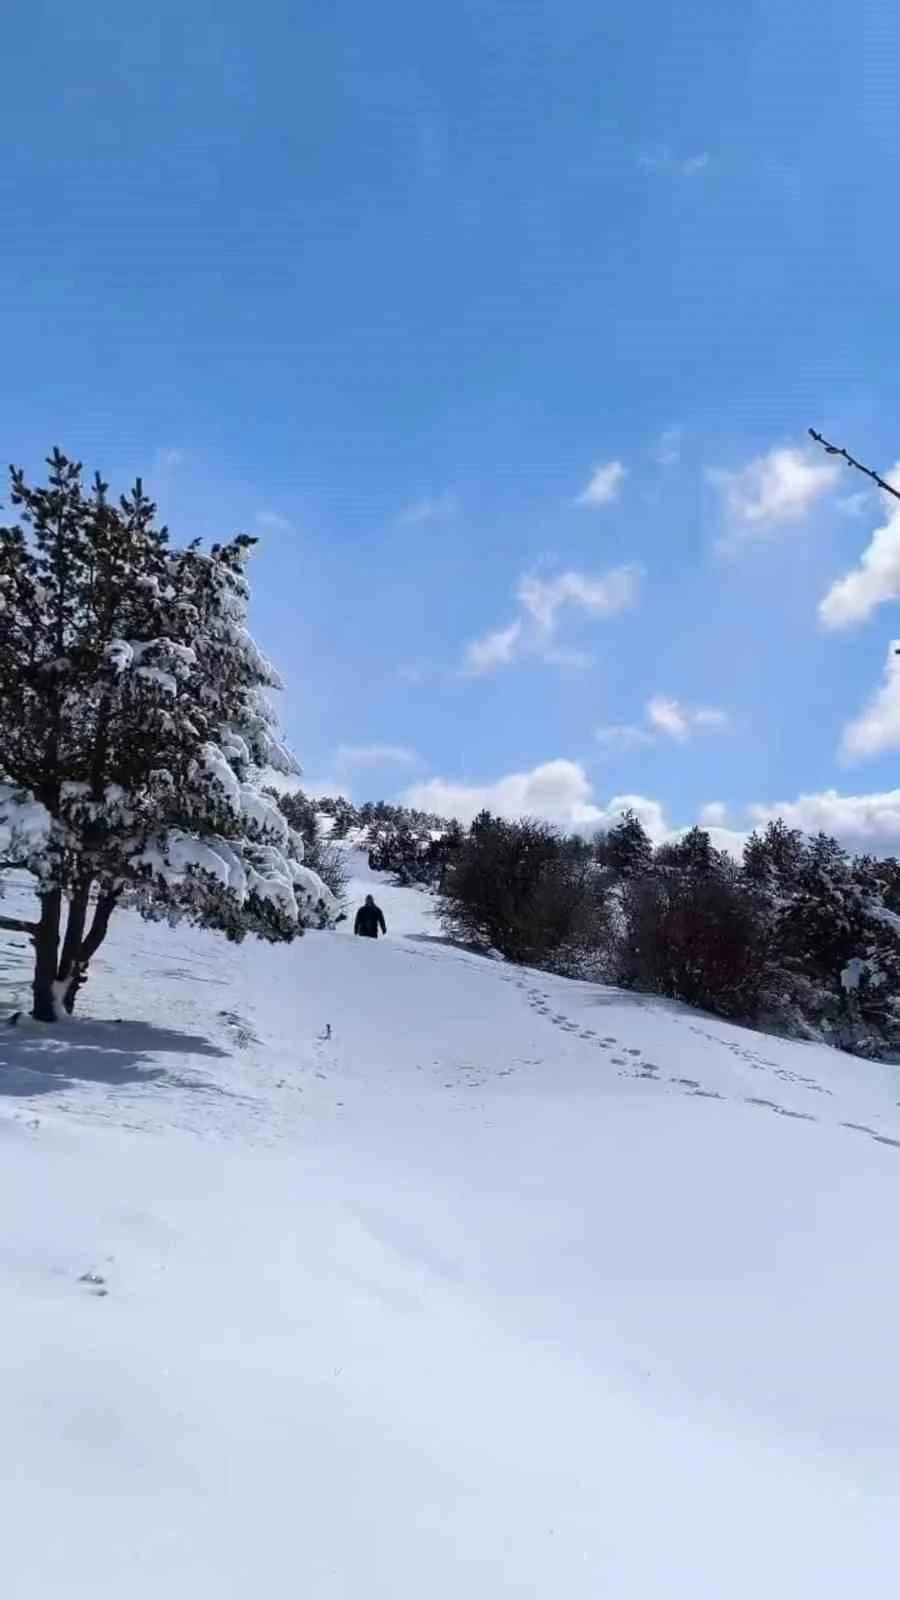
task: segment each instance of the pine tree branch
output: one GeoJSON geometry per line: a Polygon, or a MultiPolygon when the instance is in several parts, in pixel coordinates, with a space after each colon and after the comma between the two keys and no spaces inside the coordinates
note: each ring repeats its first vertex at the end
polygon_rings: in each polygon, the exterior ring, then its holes
{"type": "Polygon", "coordinates": [[[863,464],[855,458],[845,449],[832,444],[812,428],[808,428],[808,432],[812,439],[823,447],[827,454],[842,457],[849,466],[867,476],[876,483],[879,488],[900,500],[900,491],[888,482],[876,472],[863,464]]]}
{"type": "Polygon", "coordinates": [[[37,931],[37,924],[29,922],[19,919],[0,916],[0,930],[26,933],[33,936],[37,931]]]}

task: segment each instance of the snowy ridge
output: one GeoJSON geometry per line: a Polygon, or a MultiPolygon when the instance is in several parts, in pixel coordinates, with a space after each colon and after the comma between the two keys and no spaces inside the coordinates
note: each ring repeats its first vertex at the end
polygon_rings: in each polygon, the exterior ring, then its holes
{"type": "MultiPolygon", "coordinates": [[[[829,1600],[892,1590],[899,1408],[894,1377],[900,1128],[899,1069],[757,1035],[672,1005],[477,959],[441,941],[428,896],[374,881],[359,858],[353,897],[374,891],[389,921],[387,943],[316,933],[291,946],[242,945],[123,916],[84,992],[87,1016],[74,1024],[6,1029],[0,1039],[0,1309],[8,1374],[5,1561],[18,1600],[63,1596],[307,1595],[314,1600],[531,1597],[632,1600],[829,1600]]],[[[11,1004],[27,973],[21,939],[0,944],[0,986],[11,1004]]]]}

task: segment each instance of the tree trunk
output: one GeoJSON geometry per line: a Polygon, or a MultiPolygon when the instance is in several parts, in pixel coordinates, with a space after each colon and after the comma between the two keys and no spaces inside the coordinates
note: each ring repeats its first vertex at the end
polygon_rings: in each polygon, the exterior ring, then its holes
{"type": "Polygon", "coordinates": [[[91,882],[89,878],[78,881],[69,903],[66,930],[59,962],[57,977],[59,984],[66,983],[67,987],[62,994],[62,1002],[67,1012],[71,1014],[79,981],[80,956],[88,910],[91,882]]]}
{"type": "Polygon", "coordinates": [[[40,916],[34,936],[35,958],[33,989],[33,1016],[37,1021],[50,1022],[56,1021],[56,1008],[55,991],[62,899],[61,889],[54,889],[40,895],[40,916]]]}
{"type": "MultiPolygon", "coordinates": [[[[102,891],[97,898],[90,930],[81,941],[74,964],[70,983],[64,997],[65,1010],[70,1014],[74,1011],[77,992],[86,980],[89,962],[106,937],[111,916],[118,902],[119,894],[114,891],[102,891]]],[[[86,900],[80,926],[82,934],[86,923],[87,904],[86,900]]]]}

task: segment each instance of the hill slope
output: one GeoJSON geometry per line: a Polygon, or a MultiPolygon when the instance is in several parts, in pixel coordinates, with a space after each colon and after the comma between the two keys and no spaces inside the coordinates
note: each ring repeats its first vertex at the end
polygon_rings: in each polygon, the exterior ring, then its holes
{"type": "MultiPolygon", "coordinates": [[[[317,934],[292,947],[242,946],[123,917],[84,996],[91,1016],[54,1030],[8,1029],[0,1039],[0,1325],[5,1373],[4,1565],[17,1598],[303,1596],[305,1600],[457,1600],[457,1596],[711,1600],[888,1593],[894,1564],[900,1411],[895,1374],[900,1146],[900,1074],[824,1050],[755,1036],[679,1008],[471,958],[439,942],[427,897],[377,884],[392,935],[385,944],[317,934]]],[[[0,948],[4,991],[16,991],[24,954],[11,939],[0,948]]]]}

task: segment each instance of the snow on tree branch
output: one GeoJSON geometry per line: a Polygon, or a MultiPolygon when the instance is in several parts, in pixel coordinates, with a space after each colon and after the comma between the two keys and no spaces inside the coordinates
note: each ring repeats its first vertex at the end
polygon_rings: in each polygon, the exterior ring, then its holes
{"type": "Polygon", "coordinates": [[[86,489],[79,464],[54,451],[46,486],[33,487],[14,469],[11,498],[21,520],[0,530],[0,861],[25,863],[34,874],[43,904],[36,974],[36,1013],[53,1014],[55,983],[74,981],[91,937],[86,932],[92,895],[102,897],[105,921],[122,895],[149,916],[192,917],[239,939],[247,932],[287,939],[338,914],[328,890],[303,863],[302,843],[261,790],[261,768],[296,773],[296,763],[280,741],[270,695],[281,680],[247,629],[247,564],[254,541],[242,536],[204,552],[197,543],[174,548],[139,483],[115,504],[99,477],[86,489]],[[69,920],[60,955],[59,892],[70,901],[69,920]]]}

